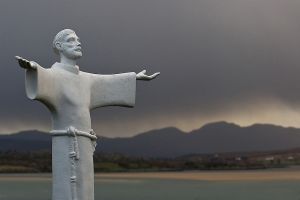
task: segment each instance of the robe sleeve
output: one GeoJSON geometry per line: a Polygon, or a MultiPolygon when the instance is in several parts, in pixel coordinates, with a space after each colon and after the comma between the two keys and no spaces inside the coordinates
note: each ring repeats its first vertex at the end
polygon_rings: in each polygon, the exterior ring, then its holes
{"type": "Polygon", "coordinates": [[[98,107],[109,106],[118,106],[133,107],[135,104],[136,82],[136,75],[133,71],[129,73],[127,73],[108,75],[103,75],[93,74],[91,82],[91,99],[90,108],[93,109],[98,107]]]}
{"type": "Polygon", "coordinates": [[[50,69],[46,69],[41,67],[37,67],[37,69],[32,69],[26,70],[25,79],[26,94],[28,98],[34,100],[38,100],[50,106],[53,102],[54,91],[53,82],[53,77],[50,69]]]}

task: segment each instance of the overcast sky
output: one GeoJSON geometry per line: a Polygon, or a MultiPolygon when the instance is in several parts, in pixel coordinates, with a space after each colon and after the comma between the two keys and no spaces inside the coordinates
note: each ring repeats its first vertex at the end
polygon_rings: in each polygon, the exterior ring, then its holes
{"type": "Polygon", "coordinates": [[[124,137],[152,129],[174,126],[186,131],[198,128],[205,123],[222,120],[233,122],[244,126],[256,123],[269,123],[300,128],[300,0],[294,0],[132,0],[4,0],[0,0],[1,67],[0,80],[1,101],[0,108],[0,133],[10,133],[28,129],[51,130],[51,115],[43,104],[26,99],[24,87],[24,72],[14,60],[14,56],[18,55],[37,62],[48,69],[58,59],[51,48],[52,41],[57,32],[65,28],[74,29],[81,40],[84,54],[79,64],[81,70],[94,73],[110,74],[133,71],[138,72],[145,68],[150,74],[160,70],[161,74],[156,80],[148,82],[138,82],[136,104],[135,108],[103,108],[92,112],[93,127],[99,135],[124,137]]]}

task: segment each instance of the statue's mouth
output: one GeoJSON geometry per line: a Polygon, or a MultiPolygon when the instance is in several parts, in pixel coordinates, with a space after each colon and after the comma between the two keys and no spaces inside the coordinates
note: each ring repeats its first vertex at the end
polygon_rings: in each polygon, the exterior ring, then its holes
{"type": "Polygon", "coordinates": [[[75,49],[76,52],[81,52],[81,48],[77,48],[79,49],[75,49]]]}

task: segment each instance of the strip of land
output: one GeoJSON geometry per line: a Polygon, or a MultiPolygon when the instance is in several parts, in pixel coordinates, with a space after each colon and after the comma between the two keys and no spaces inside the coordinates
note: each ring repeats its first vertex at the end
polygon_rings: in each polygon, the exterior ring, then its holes
{"type": "MultiPolygon", "coordinates": [[[[300,181],[300,168],[295,169],[266,170],[240,171],[202,171],[180,172],[143,172],[139,173],[135,172],[131,173],[99,173],[95,174],[95,180],[120,179],[155,179],[178,180],[184,180],[207,181],[285,181],[283,180],[290,181],[294,180],[296,181],[300,181]]],[[[51,174],[0,174],[0,181],[18,180],[22,180],[26,181],[31,180],[40,180],[51,181],[51,174]]]]}
{"type": "Polygon", "coordinates": [[[113,179],[111,178],[118,179],[159,179],[180,180],[187,180],[210,181],[260,181],[293,180],[300,180],[300,171],[242,171],[226,172],[222,171],[222,172],[216,171],[218,172],[166,172],[144,173],[120,173],[100,174],[96,174],[96,179],[113,179]]]}

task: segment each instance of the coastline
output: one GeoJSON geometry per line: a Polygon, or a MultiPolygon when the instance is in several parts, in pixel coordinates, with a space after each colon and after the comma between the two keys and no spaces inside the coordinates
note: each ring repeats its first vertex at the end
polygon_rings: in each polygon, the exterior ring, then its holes
{"type": "MultiPolygon", "coordinates": [[[[292,167],[290,168],[279,169],[257,170],[228,171],[195,171],[173,172],[133,172],[111,173],[95,173],[95,181],[98,181],[110,179],[151,179],[170,180],[203,181],[286,181],[300,181],[300,167],[292,167]]],[[[34,180],[43,181],[51,181],[52,178],[50,173],[43,174],[0,174],[0,181],[21,180],[27,181],[29,180],[36,181],[34,180]]]]}

